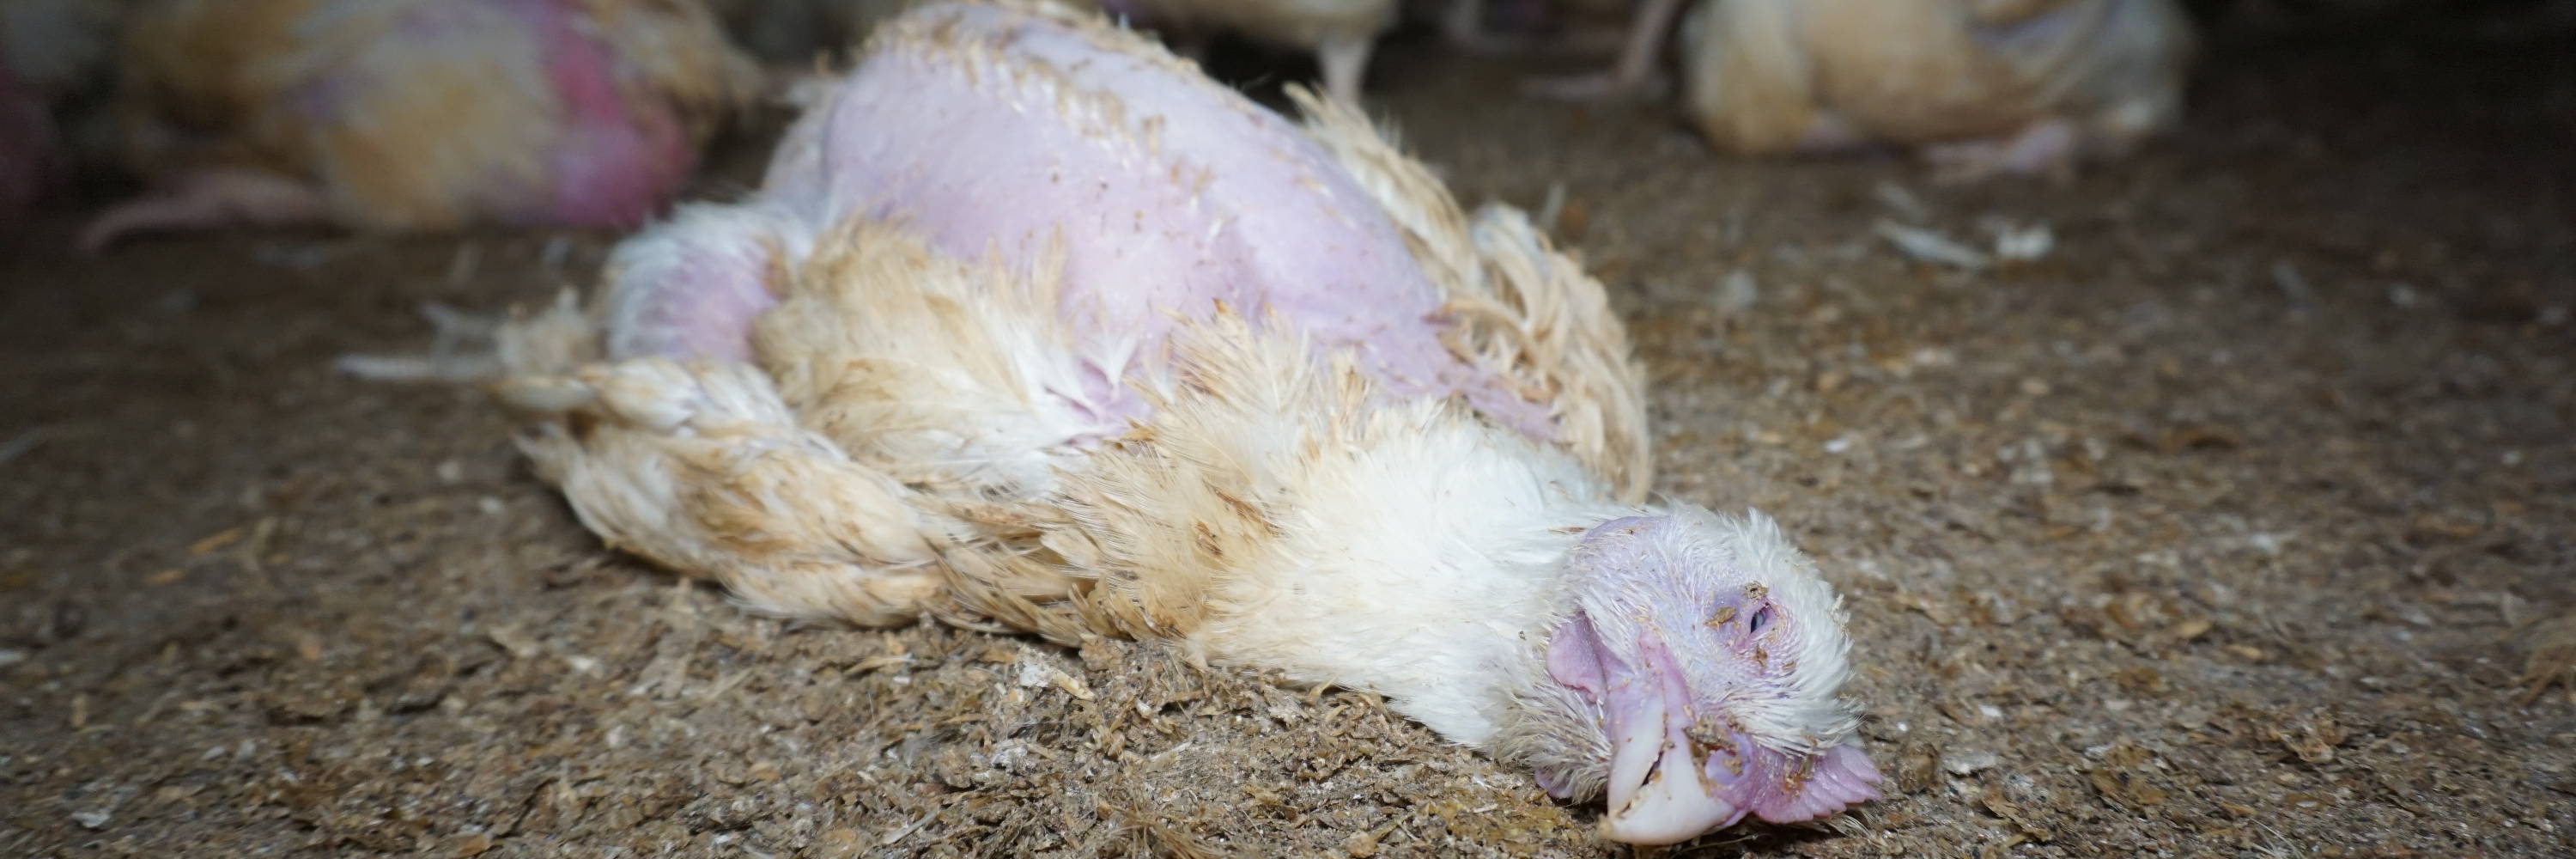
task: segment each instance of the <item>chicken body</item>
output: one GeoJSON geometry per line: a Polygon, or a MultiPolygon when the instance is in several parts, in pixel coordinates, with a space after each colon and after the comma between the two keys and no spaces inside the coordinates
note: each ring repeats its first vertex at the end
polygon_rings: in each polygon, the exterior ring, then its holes
{"type": "Polygon", "coordinates": [[[2081,155],[2116,155],[2177,120],[2195,38],[2189,20],[2172,0],[1928,0],[1893,4],[1879,0],[1703,0],[1683,29],[1685,109],[1704,134],[1720,148],[1754,154],[1828,150],[1872,143],[1919,145],[1947,179],[1973,179],[2001,173],[2065,173],[2081,155]]]}
{"type": "Polygon", "coordinates": [[[153,195],[111,208],[92,223],[81,241],[94,249],[134,231],[204,228],[230,222],[273,223],[322,222],[373,231],[443,230],[478,222],[584,226],[635,225],[659,210],[691,172],[700,146],[724,115],[757,87],[757,71],[727,45],[706,10],[692,0],[163,0],[138,11],[128,31],[117,106],[125,161],[155,187],[153,195]]]}
{"type": "Polygon", "coordinates": [[[1372,690],[1442,734],[1527,766],[1559,797],[1610,796],[1606,836],[1667,844],[1752,816],[1807,820],[1877,795],[1839,690],[1847,645],[1833,592],[1768,519],[1638,505],[1647,475],[1640,375],[1601,288],[1508,207],[1463,212],[1436,181],[1341,104],[1305,97],[1306,125],[1286,123],[1136,36],[1049,4],[936,5],[890,22],[852,75],[816,100],[775,157],[763,192],[738,205],[693,207],[619,248],[593,307],[566,304],[501,329],[502,398],[531,418],[521,446],[603,539],[686,574],[714,577],[763,610],[891,625],[925,613],[973,625],[998,621],[1063,642],[1106,634],[1180,642],[1219,663],[1277,668],[1297,678],[1372,690]]]}

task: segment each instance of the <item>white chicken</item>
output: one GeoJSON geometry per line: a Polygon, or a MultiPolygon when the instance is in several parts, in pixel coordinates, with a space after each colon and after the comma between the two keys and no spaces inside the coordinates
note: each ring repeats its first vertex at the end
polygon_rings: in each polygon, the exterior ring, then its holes
{"type": "Polygon", "coordinates": [[[1212,661],[1371,691],[1443,735],[1528,768],[1559,798],[1609,797],[1602,834],[1635,843],[1674,843],[1744,819],[1813,820],[1878,795],[1841,688],[1848,649],[1838,597],[1769,518],[1638,504],[1649,476],[1640,374],[1601,286],[1505,206],[1469,213],[1347,106],[1295,92],[1310,116],[1301,128],[1219,86],[1143,38],[1051,3],[933,5],[886,24],[852,74],[816,98],[775,156],[761,192],[739,204],[694,206],[620,247],[591,306],[565,302],[500,328],[501,399],[528,418],[521,447],[605,541],[687,575],[715,578],[759,610],[894,625],[925,614],[979,627],[995,621],[1066,643],[1101,634],[1174,642],[1212,661]]]}
{"type": "Polygon", "coordinates": [[[1960,0],[1890,4],[1868,0],[1707,0],[1684,29],[1686,110],[1707,136],[1723,148],[1751,153],[1842,148],[1872,142],[1919,145],[1940,178],[1962,182],[2002,174],[2065,175],[2081,158],[2118,156],[2173,124],[2181,116],[2186,73],[2197,41],[2191,23],[2174,0],[1960,0]]]}
{"type": "MultiPolygon", "coordinates": [[[[2189,18],[2174,0],[1698,0],[1681,26],[1683,110],[1716,147],[1746,155],[1833,151],[1874,144],[1917,145],[1945,180],[1962,181],[2009,173],[2064,175],[2082,158],[2116,156],[2179,120],[2185,79],[2198,40],[2189,18]]],[[[1629,38],[1612,70],[1542,86],[1553,95],[1588,97],[1632,91],[1650,75],[1683,0],[1638,0],[1629,38]]]]}

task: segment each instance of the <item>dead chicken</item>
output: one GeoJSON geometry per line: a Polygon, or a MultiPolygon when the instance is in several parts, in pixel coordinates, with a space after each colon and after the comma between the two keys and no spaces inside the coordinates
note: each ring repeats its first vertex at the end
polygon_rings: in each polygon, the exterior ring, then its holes
{"type": "Polygon", "coordinates": [[[1675,843],[1754,815],[1773,822],[1817,819],[1878,795],[1841,688],[1847,648],[1839,599],[1809,561],[1763,516],[1640,503],[1649,477],[1641,374],[1601,287],[1507,206],[1469,212],[1349,107],[1294,91],[1309,118],[1299,127],[1218,85],[1149,41],[1058,5],[934,5],[887,24],[853,73],[816,98],[775,156],[763,190],[741,204],[692,206],[616,250],[604,289],[587,309],[570,303],[500,328],[501,398],[529,419],[521,447],[603,540],[687,575],[715,578],[761,611],[895,625],[925,614],[980,627],[997,621],[1065,643],[1100,634],[1176,642],[1217,662],[1371,691],[1442,734],[1528,768],[1557,797],[1610,800],[1604,835],[1636,843],[1675,843]]]}
{"type": "Polygon", "coordinates": [[[729,110],[752,95],[759,81],[749,61],[731,48],[697,0],[158,0],[137,11],[127,29],[117,107],[124,160],[155,189],[145,197],[113,206],[90,223],[79,241],[93,251],[136,231],[207,229],[225,224],[327,223],[369,231],[444,230],[479,222],[532,225],[603,226],[636,225],[662,209],[693,170],[699,147],[729,110]]]}

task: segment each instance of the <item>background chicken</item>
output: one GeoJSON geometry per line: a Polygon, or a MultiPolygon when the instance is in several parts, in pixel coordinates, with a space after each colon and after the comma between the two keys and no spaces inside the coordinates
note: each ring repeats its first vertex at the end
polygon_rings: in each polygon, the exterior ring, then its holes
{"type": "Polygon", "coordinates": [[[728,46],[705,9],[691,0],[163,0],[138,11],[128,30],[118,99],[124,160],[155,187],[153,195],[108,209],[83,232],[83,246],[96,249],[134,230],[206,228],[224,223],[329,222],[360,229],[392,231],[447,229],[482,220],[521,224],[632,225],[655,213],[690,174],[698,148],[727,110],[748,96],[758,81],[748,62],[728,46]]]}
{"type": "Polygon", "coordinates": [[[1685,109],[1708,138],[1721,148],[1748,153],[1828,150],[1869,143],[1919,144],[1945,179],[1973,179],[2000,173],[2066,173],[2081,155],[2117,155],[2178,119],[2194,37],[2190,22],[2172,0],[1959,0],[1892,4],[1862,0],[1709,0],[1694,11],[1683,32],[1685,109]]]}
{"type": "MultiPolygon", "coordinates": [[[[1616,41],[1616,58],[1610,68],[1572,76],[1539,78],[1528,83],[1527,89],[1537,94],[1559,98],[1588,99],[1625,94],[1641,87],[1650,77],[1683,7],[1683,0],[1591,0],[1573,5],[1580,7],[1624,7],[1626,21],[1616,41]]],[[[1597,16],[1604,10],[1597,8],[1586,8],[1597,16]]]]}
{"type": "Polygon", "coordinates": [[[80,147],[79,135],[66,132],[84,127],[75,114],[104,88],[106,62],[125,0],[0,0],[0,217],[25,210],[47,191],[62,185],[80,147]]]}
{"type": "Polygon", "coordinates": [[[1089,0],[1089,4],[1141,27],[1164,31],[1184,39],[1194,39],[1209,30],[1225,30],[1265,41],[1308,49],[1315,53],[1326,92],[1346,104],[1357,104],[1377,38],[1396,23],[1399,0],[1089,0]]]}
{"type": "Polygon", "coordinates": [[[695,207],[619,248],[595,308],[564,306],[502,329],[503,398],[534,418],[522,446],[602,538],[684,573],[716,578],[764,610],[894,624],[925,612],[972,625],[996,620],[1064,642],[1102,634],[1175,640],[1215,660],[1374,691],[1443,734],[1527,766],[1558,797],[1609,796],[1605,835],[1634,842],[1676,842],[1745,817],[1804,821],[1874,796],[1875,770],[1852,743],[1853,717],[1837,699],[1846,645],[1833,592],[1766,518],[1634,505],[1646,478],[1641,379],[1600,287],[1507,207],[1464,213],[1438,184],[1347,108],[1300,95],[1313,117],[1300,130],[1138,38],[1058,7],[934,6],[891,23],[853,75],[814,104],[777,153],[764,191],[740,205],[695,207]]]}

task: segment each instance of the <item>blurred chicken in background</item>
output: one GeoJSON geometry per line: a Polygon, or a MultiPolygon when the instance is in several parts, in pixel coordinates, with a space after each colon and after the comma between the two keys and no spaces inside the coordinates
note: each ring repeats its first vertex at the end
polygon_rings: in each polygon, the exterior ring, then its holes
{"type": "Polygon", "coordinates": [[[1485,53],[1517,53],[1539,49],[1557,49],[1592,45],[1598,33],[1580,27],[1597,19],[1625,19],[1630,0],[1416,0],[1412,7],[1417,20],[1436,21],[1443,37],[1455,45],[1485,53]]]}
{"type": "Polygon", "coordinates": [[[2174,0],[1703,0],[1685,13],[1683,0],[1636,0],[1628,37],[1610,70],[1542,84],[1541,93],[1586,98],[1632,93],[1649,79],[1676,17],[1681,17],[1680,77],[1684,110],[1714,146],[1742,154],[1814,153],[1885,144],[1918,146],[1946,181],[1972,180],[2000,174],[2068,175],[2081,157],[2117,156],[2178,120],[2197,39],[2191,20],[2174,0]]]}
{"type": "Polygon", "coordinates": [[[43,196],[66,183],[77,141],[67,130],[77,128],[74,111],[105,88],[107,63],[125,0],[0,0],[0,223],[25,212],[43,196]]]}
{"type": "Polygon", "coordinates": [[[101,87],[107,82],[103,73],[115,44],[117,24],[132,0],[0,0],[0,58],[26,90],[49,104],[101,87]]]}
{"type": "Polygon", "coordinates": [[[659,211],[691,174],[700,147],[728,114],[755,94],[759,75],[749,59],[731,47],[699,0],[156,0],[137,9],[128,23],[115,104],[121,160],[153,189],[146,196],[114,206],[92,221],[79,240],[90,251],[140,231],[206,229],[228,224],[329,224],[369,231],[445,230],[483,221],[523,225],[632,226],[659,211]]]}
{"type": "Polygon", "coordinates": [[[738,44],[765,63],[807,68],[819,58],[831,59],[853,50],[878,23],[929,0],[705,0],[738,44]]]}
{"type": "Polygon", "coordinates": [[[1870,0],[1707,0],[1683,27],[1683,103],[1694,124],[1720,148],[1750,154],[1834,150],[1875,143],[1918,146],[1944,180],[1965,181],[2001,174],[2069,175],[2079,158],[2116,156],[2179,120],[2195,37],[2191,22],[2173,0],[1951,0],[1899,3],[1870,0]]]}
{"type": "Polygon", "coordinates": [[[1313,50],[1327,94],[1341,103],[1357,105],[1377,39],[1398,22],[1399,0],[1087,0],[1113,18],[1124,19],[1138,29],[1154,30],[1181,45],[1184,54],[1197,54],[1189,45],[1219,30],[1265,42],[1313,50]]]}

